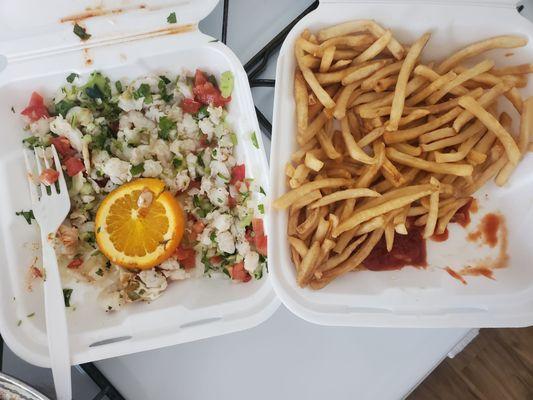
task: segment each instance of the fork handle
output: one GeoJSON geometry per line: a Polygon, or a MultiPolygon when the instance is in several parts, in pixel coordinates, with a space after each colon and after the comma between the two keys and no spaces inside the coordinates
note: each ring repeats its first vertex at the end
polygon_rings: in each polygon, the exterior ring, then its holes
{"type": "Polygon", "coordinates": [[[64,300],[57,260],[54,248],[46,233],[42,231],[41,236],[42,242],[43,264],[45,270],[44,293],[46,326],[50,359],[53,378],[57,400],[72,400],[71,372],[68,329],[66,317],[64,300]]]}

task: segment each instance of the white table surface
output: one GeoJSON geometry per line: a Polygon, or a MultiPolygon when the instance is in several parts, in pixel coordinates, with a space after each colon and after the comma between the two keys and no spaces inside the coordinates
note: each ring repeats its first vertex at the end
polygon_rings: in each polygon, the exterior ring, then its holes
{"type": "MultiPolygon", "coordinates": [[[[271,319],[251,330],[158,350],[103,361],[95,363],[127,399],[233,399],[321,399],[399,399],[408,394],[447,354],[467,333],[466,329],[434,330],[394,329],[355,329],[316,326],[299,319],[282,306],[271,319]]],[[[300,0],[230,0],[228,38],[228,44],[244,64],[277,33],[312,2],[300,0]]],[[[256,104],[270,120],[272,114],[273,88],[257,88],[252,90],[256,104]]],[[[200,25],[204,32],[219,37],[221,28],[222,4],[200,25]]],[[[262,78],[274,78],[276,57],[272,57],[262,78]]]]}
{"type": "MultiPolygon", "coordinates": [[[[258,327],[238,333],[97,362],[97,366],[126,398],[133,400],[202,399],[303,399],[399,399],[405,397],[468,333],[468,329],[387,329],[324,327],[311,324],[297,318],[282,306],[270,319],[258,327]]],[[[228,44],[244,63],[277,33],[310,4],[311,0],[230,0],[230,14],[228,34],[228,44]]],[[[4,371],[34,385],[48,395],[53,392],[50,370],[30,366],[6,349],[4,356],[4,371]]],[[[74,399],[79,400],[91,399],[99,390],[92,381],[78,371],[74,371],[74,399]]],[[[273,88],[258,88],[253,90],[255,103],[270,120],[272,114],[273,88]]],[[[222,8],[221,4],[201,24],[201,30],[220,38],[222,8]]],[[[276,58],[273,56],[262,78],[274,78],[276,58]]],[[[524,14],[530,18],[533,10],[528,0],[524,14]]]]}

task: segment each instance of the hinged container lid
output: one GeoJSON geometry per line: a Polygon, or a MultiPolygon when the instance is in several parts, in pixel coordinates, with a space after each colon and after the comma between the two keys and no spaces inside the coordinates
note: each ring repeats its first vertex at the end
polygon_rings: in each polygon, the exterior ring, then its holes
{"type": "Polygon", "coordinates": [[[195,29],[199,21],[207,16],[217,4],[219,0],[194,0],[178,1],[152,0],[148,2],[139,0],[46,0],[5,0],[0,3],[0,54],[5,56],[10,60],[35,57],[40,55],[67,51],[84,47],[93,47],[148,36],[154,36],[195,29]],[[76,22],[92,36],[83,42],[73,31],[76,22]],[[172,12],[176,14],[176,23],[170,23],[166,20],[172,12]]]}

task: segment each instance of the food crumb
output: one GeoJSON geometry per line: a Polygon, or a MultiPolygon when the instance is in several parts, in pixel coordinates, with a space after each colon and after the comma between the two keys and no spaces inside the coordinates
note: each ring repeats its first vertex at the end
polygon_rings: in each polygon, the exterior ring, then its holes
{"type": "Polygon", "coordinates": [[[20,326],[22,324],[22,320],[19,319],[17,323],[17,326],[20,326]]]}
{"type": "Polygon", "coordinates": [[[449,275],[458,280],[463,284],[466,285],[468,284],[466,280],[465,280],[463,276],[451,268],[450,267],[446,267],[444,268],[449,275]]]}
{"type": "Polygon", "coordinates": [[[31,318],[35,316],[35,312],[33,312],[29,314],[28,313],[27,318],[31,318]]]}

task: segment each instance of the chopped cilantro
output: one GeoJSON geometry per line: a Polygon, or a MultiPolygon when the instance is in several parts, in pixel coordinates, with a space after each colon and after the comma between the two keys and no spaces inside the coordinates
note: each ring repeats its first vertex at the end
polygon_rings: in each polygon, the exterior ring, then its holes
{"type": "Polygon", "coordinates": [[[73,289],[69,288],[64,288],[63,290],[63,294],[65,307],[70,307],[70,300],[73,289]]]}
{"type": "Polygon", "coordinates": [[[203,151],[201,152],[197,155],[197,161],[198,165],[202,166],[200,167],[205,167],[205,162],[204,164],[203,156],[204,152],[203,151]]]}
{"type": "Polygon", "coordinates": [[[104,95],[100,89],[97,85],[93,85],[95,86],[85,88],[85,92],[89,98],[90,97],[92,99],[103,99],[104,97],[104,95]]]}
{"type": "Polygon", "coordinates": [[[173,12],[169,14],[167,18],[167,23],[168,23],[172,24],[177,23],[177,19],[176,14],[177,13],[173,12]]]}
{"type": "Polygon", "coordinates": [[[127,291],[127,295],[131,301],[135,301],[140,299],[140,298],[139,294],[134,291],[127,291]]]}
{"type": "Polygon", "coordinates": [[[102,269],[100,268],[94,273],[100,276],[103,276],[104,273],[102,269]]]}
{"type": "Polygon", "coordinates": [[[222,97],[226,98],[230,97],[233,90],[234,84],[234,77],[231,71],[226,71],[221,74],[220,81],[220,89],[222,97]]]}
{"type": "Polygon", "coordinates": [[[31,225],[31,221],[35,219],[35,217],[33,213],[33,210],[30,209],[29,211],[24,211],[22,210],[15,213],[18,216],[22,216],[26,221],[29,225],[31,225]]]}
{"type": "Polygon", "coordinates": [[[230,179],[222,174],[223,173],[218,173],[217,176],[224,181],[229,181],[230,179]]]}
{"type": "Polygon", "coordinates": [[[144,163],[139,163],[141,164],[133,165],[131,166],[130,171],[133,177],[141,174],[144,172],[144,163]]]}
{"type": "Polygon", "coordinates": [[[255,279],[258,280],[262,278],[263,274],[263,266],[261,265],[255,270],[253,274],[255,279]]]}
{"type": "Polygon", "coordinates": [[[32,149],[35,147],[41,146],[41,142],[39,137],[37,136],[31,136],[24,138],[22,141],[25,146],[31,149],[32,149]]]}
{"type": "Polygon", "coordinates": [[[16,113],[14,108],[12,105],[11,110],[14,115],[16,113]]]}
{"type": "Polygon", "coordinates": [[[201,206],[200,200],[198,195],[193,195],[193,205],[196,207],[200,208],[201,206]]]}
{"type": "Polygon", "coordinates": [[[174,168],[179,169],[183,164],[183,160],[179,158],[175,157],[172,161],[174,168]]]}
{"type": "Polygon", "coordinates": [[[212,74],[207,77],[207,79],[208,81],[214,85],[212,86],[218,87],[218,83],[216,77],[212,74]]]}
{"type": "Polygon", "coordinates": [[[18,326],[20,326],[22,324],[22,320],[18,320],[17,325],[18,326]]]}
{"type": "Polygon", "coordinates": [[[209,112],[207,110],[207,106],[205,105],[203,105],[199,110],[195,118],[198,120],[200,120],[209,116],[209,112]]]}
{"type": "Polygon", "coordinates": [[[169,79],[165,76],[164,75],[160,75],[159,77],[165,84],[169,84],[171,82],[170,79],[169,79]]]}
{"type": "Polygon", "coordinates": [[[159,125],[159,136],[161,139],[168,140],[169,138],[169,133],[171,130],[176,128],[176,123],[169,118],[165,116],[161,116],[159,120],[158,127],[159,125]]]}
{"type": "Polygon", "coordinates": [[[81,27],[77,22],[74,26],[73,31],[82,41],[88,40],[91,36],[91,34],[88,34],[85,28],[81,27]]]}
{"type": "Polygon", "coordinates": [[[260,191],[260,193],[266,196],[266,193],[262,187],[261,185],[259,189],[260,191]]]}
{"type": "Polygon", "coordinates": [[[99,134],[92,136],[91,147],[93,149],[100,149],[100,150],[104,149],[107,138],[107,134],[104,132],[99,133],[99,134]]]}
{"type": "Polygon", "coordinates": [[[263,214],[265,213],[264,205],[262,204],[258,204],[258,209],[262,215],[263,214]]]}
{"type": "Polygon", "coordinates": [[[79,77],[80,76],[76,73],[72,73],[67,76],[66,80],[68,83],[72,83],[75,79],[79,77]]]}
{"type": "Polygon", "coordinates": [[[145,83],[142,83],[137,90],[133,92],[133,95],[134,99],[138,99],[142,97],[144,97],[144,102],[145,104],[149,104],[153,102],[152,96],[149,85],[145,83]]]}
{"type": "Polygon", "coordinates": [[[217,39],[213,39],[209,41],[209,43],[218,42],[220,41],[217,39]]]}
{"type": "Polygon", "coordinates": [[[215,231],[212,231],[210,235],[210,238],[211,242],[215,243],[216,241],[216,235],[215,231]]]}
{"type": "Polygon", "coordinates": [[[227,278],[231,278],[231,275],[226,267],[223,267],[222,270],[223,273],[229,277],[227,278]]]}
{"type": "Polygon", "coordinates": [[[35,316],[35,312],[33,312],[29,314],[28,313],[27,318],[33,318],[31,317],[35,316]]]}
{"type": "Polygon", "coordinates": [[[230,135],[231,140],[233,144],[233,145],[237,145],[238,141],[237,136],[234,132],[231,132],[230,135]]]}
{"type": "Polygon", "coordinates": [[[73,101],[68,100],[64,99],[65,100],[62,100],[56,104],[55,105],[55,113],[61,115],[65,118],[68,111],[76,105],[73,101]]]}
{"type": "Polygon", "coordinates": [[[257,138],[255,131],[254,130],[251,134],[251,140],[253,145],[258,149],[259,149],[259,146],[257,138]]]}
{"type": "Polygon", "coordinates": [[[115,85],[117,92],[122,93],[123,91],[123,89],[121,81],[117,80],[115,83],[115,85]]]}
{"type": "Polygon", "coordinates": [[[95,244],[95,233],[91,231],[87,231],[89,232],[85,232],[83,238],[86,242],[95,244]]]}
{"type": "Polygon", "coordinates": [[[170,102],[173,98],[173,94],[168,94],[167,89],[167,84],[168,78],[165,77],[165,79],[166,80],[160,79],[158,83],[158,87],[160,92],[161,99],[166,102],[170,102]]]}

